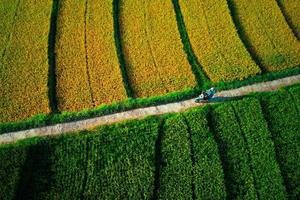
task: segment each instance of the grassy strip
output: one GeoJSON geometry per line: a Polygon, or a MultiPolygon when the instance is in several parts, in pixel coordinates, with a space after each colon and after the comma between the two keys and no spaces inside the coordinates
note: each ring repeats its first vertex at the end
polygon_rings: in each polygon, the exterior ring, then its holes
{"type": "Polygon", "coordinates": [[[275,0],[273,1],[268,1],[258,0],[254,2],[250,2],[246,0],[228,0],[231,8],[237,16],[240,25],[243,29],[249,44],[251,50],[259,60],[263,67],[268,71],[278,71],[283,69],[292,68],[299,65],[300,61],[299,55],[300,53],[300,45],[287,24],[275,0]]]}
{"type": "MultiPolygon", "coordinates": [[[[36,115],[26,120],[13,122],[0,123],[0,134],[7,132],[17,131],[31,128],[40,127],[53,124],[67,122],[84,119],[106,115],[138,108],[146,107],[169,103],[192,98],[199,94],[201,88],[196,88],[194,89],[185,90],[183,91],[170,93],[164,96],[156,96],[148,98],[132,99],[110,105],[105,105],[92,109],[82,111],[78,112],[64,112],[60,114],[48,115],[36,115]]],[[[274,80],[290,76],[297,75],[300,73],[300,69],[298,66],[297,68],[284,70],[280,72],[267,73],[267,74],[256,76],[243,81],[235,81],[231,82],[214,84],[208,85],[202,88],[203,90],[211,86],[215,87],[219,90],[227,90],[236,88],[255,83],[274,80]]]]}
{"type": "Polygon", "coordinates": [[[194,176],[195,192],[196,199],[225,199],[226,195],[224,179],[224,175],[221,162],[220,157],[218,150],[218,146],[208,126],[208,122],[206,118],[208,111],[207,107],[204,109],[198,109],[194,111],[191,111],[184,113],[186,119],[190,128],[190,132],[191,136],[194,161],[193,172],[194,176]]]}
{"type": "Polygon", "coordinates": [[[151,199],[154,187],[155,167],[155,144],[158,134],[158,122],[157,118],[151,118],[146,120],[133,122],[114,126],[108,126],[100,128],[93,133],[97,135],[90,137],[90,145],[89,158],[87,172],[88,175],[87,182],[84,194],[84,199],[151,199]]]}
{"type": "Polygon", "coordinates": [[[290,199],[297,199],[300,194],[300,164],[299,160],[300,150],[299,148],[300,144],[299,136],[300,124],[300,119],[295,102],[290,94],[286,91],[278,91],[278,92],[267,95],[262,96],[261,99],[264,115],[268,123],[270,132],[272,133],[272,137],[275,145],[277,157],[285,182],[290,199]]]}
{"type": "Polygon", "coordinates": [[[56,37],[57,25],[58,5],[58,0],[53,0],[52,3],[52,8],[50,25],[50,29],[48,37],[48,62],[49,66],[48,75],[48,89],[49,107],[51,108],[51,112],[53,113],[57,113],[58,111],[57,103],[56,90],[56,62],[55,47],[56,37]]]}
{"type": "Polygon", "coordinates": [[[177,115],[167,119],[164,125],[163,129],[164,133],[163,133],[161,145],[162,145],[162,158],[158,195],[158,199],[192,199],[192,162],[190,154],[190,147],[189,134],[186,125],[182,116],[177,115]]]}
{"type": "Polygon", "coordinates": [[[286,199],[286,190],[283,184],[283,179],[276,159],[274,143],[271,139],[271,134],[268,129],[266,121],[264,119],[259,101],[253,98],[248,98],[243,100],[234,102],[233,106],[240,125],[241,129],[246,141],[249,151],[252,168],[258,195],[260,199],[286,199]]]}
{"type": "Polygon", "coordinates": [[[293,33],[298,40],[300,40],[300,19],[299,17],[300,3],[299,1],[287,0],[276,0],[279,7],[280,7],[281,11],[287,22],[293,33]]]}
{"type": "Polygon", "coordinates": [[[124,53],[123,54],[122,40],[120,28],[120,15],[119,17],[120,11],[120,0],[113,0],[113,13],[114,33],[114,37],[117,54],[122,75],[123,81],[124,86],[126,91],[127,97],[131,98],[134,97],[133,89],[132,88],[129,81],[124,53]]]}
{"type": "Polygon", "coordinates": [[[194,76],[183,49],[183,45],[180,39],[180,35],[177,28],[176,17],[171,1],[152,0],[150,1],[132,0],[134,1],[122,1],[120,16],[123,51],[126,58],[127,70],[132,88],[133,88],[135,97],[149,97],[155,95],[163,95],[172,92],[182,90],[188,88],[194,88],[197,84],[194,76]]]}
{"type": "Polygon", "coordinates": [[[186,26],[187,32],[189,33],[191,44],[200,63],[206,73],[213,82],[237,80],[242,80],[254,75],[262,73],[260,69],[251,58],[250,54],[247,51],[240,39],[236,31],[234,24],[230,15],[226,0],[208,0],[204,1],[194,0],[179,0],[186,26]]]}
{"type": "Polygon", "coordinates": [[[198,86],[199,87],[203,87],[204,84],[208,84],[210,82],[205,73],[202,69],[194,53],[190,43],[188,33],[187,33],[182,14],[179,4],[178,0],[172,0],[172,1],[176,15],[177,24],[178,28],[181,38],[184,48],[184,50],[186,54],[191,67],[194,74],[195,75],[198,86]]]}
{"type": "Polygon", "coordinates": [[[243,137],[237,120],[234,114],[234,111],[230,104],[225,104],[214,109],[209,117],[211,121],[210,122],[210,128],[214,128],[213,129],[214,136],[217,142],[219,147],[225,175],[225,180],[228,198],[229,199],[258,199],[254,183],[253,173],[249,165],[250,163],[250,159],[249,157],[246,143],[243,137]]]}

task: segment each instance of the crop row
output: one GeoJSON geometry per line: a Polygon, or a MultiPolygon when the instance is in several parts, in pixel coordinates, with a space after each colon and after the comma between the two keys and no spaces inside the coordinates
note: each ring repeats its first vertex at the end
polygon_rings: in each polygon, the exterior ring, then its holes
{"type": "Polygon", "coordinates": [[[203,1],[193,0],[179,0],[180,5],[182,10],[185,23],[191,44],[200,63],[209,78],[214,82],[234,80],[241,80],[254,75],[260,73],[260,69],[251,58],[250,54],[247,51],[240,39],[238,35],[230,15],[226,0],[207,0],[203,1]]]}
{"type": "MultiPolygon", "coordinates": [[[[1,40],[0,75],[0,83],[1,87],[0,92],[0,122],[11,121],[19,119],[24,119],[33,115],[44,113],[45,114],[50,113],[48,95],[48,61],[47,57],[48,43],[48,37],[50,26],[51,0],[35,2],[28,0],[21,1],[16,8],[6,10],[8,13],[4,12],[3,16],[1,11],[1,17],[8,17],[1,21],[1,28],[5,28],[5,30],[1,30],[0,35],[1,40]],[[2,36],[5,41],[2,41],[2,36]]],[[[0,2],[4,10],[9,3],[0,2]]],[[[16,6],[14,1],[10,6],[16,6]]]]}
{"type": "MultiPolygon", "coordinates": [[[[292,96],[286,91],[282,91],[275,94],[267,96],[262,96],[262,105],[265,115],[265,117],[268,123],[270,132],[272,133],[272,138],[275,144],[278,159],[285,182],[290,199],[297,199],[300,194],[300,162],[299,164],[300,156],[299,152],[300,142],[299,135],[300,125],[299,104],[296,104],[292,96]]],[[[299,94],[295,92],[295,97],[298,96],[298,102],[299,100],[299,94]]],[[[299,89],[294,91],[299,92],[299,89]]]]}
{"type": "Polygon", "coordinates": [[[7,46],[9,39],[10,35],[11,35],[14,24],[16,18],[16,14],[18,10],[20,4],[20,0],[14,0],[9,3],[0,2],[0,22],[1,20],[0,27],[0,55],[2,56],[7,46]]]}
{"type": "Polygon", "coordinates": [[[256,188],[259,199],[272,199],[276,196],[276,199],[285,199],[286,193],[281,174],[276,158],[275,151],[274,143],[271,139],[271,133],[269,132],[267,124],[264,118],[260,104],[258,100],[254,99],[247,99],[235,102],[233,105],[236,116],[240,125],[241,130],[246,142],[251,161],[250,166],[251,164],[252,171],[255,181],[256,188]]]}
{"type": "MultiPolygon", "coordinates": [[[[0,148],[0,159],[5,162],[0,162],[0,199],[11,199],[25,197],[29,199],[175,199],[274,199],[286,199],[286,190],[290,199],[297,199],[300,193],[299,185],[299,116],[295,99],[288,91],[280,91],[273,94],[262,95],[257,98],[248,98],[230,103],[192,110],[182,114],[151,118],[114,125],[100,127],[92,131],[86,131],[78,134],[53,138],[39,139],[12,145],[7,145],[0,148]]],[[[299,86],[289,90],[295,98],[299,93],[299,86]]]]}
{"type": "Polygon", "coordinates": [[[281,8],[284,12],[286,16],[288,22],[292,27],[292,28],[298,39],[300,38],[300,19],[299,14],[300,6],[300,2],[296,0],[277,0],[278,3],[281,8]]]}
{"type": "Polygon", "coordinates": [[[120,24],[124,54],[126,61],[127,72],[135,97],[146,97],[166,94],[166,93],[196,86],[195,78],[184,52],[177,26],[175,14],[171,1],[157,0],[148,1],[135,0],[131,1],[121,1],[120,24]]]}
{"type": "Polygon", "coordinates": [[[214,128],[213,132],[220,149],[220,153],[222,161],[224,168],[225,180],[229,199],[258,199],[253,175],[251,169],[249,165],[250,159],[245,141],[240,128],[233,109],[228,103],[213,110],[211,118],[214,128]]]}
{"type": "Polygon", "coordinates": [[[93,96],[93,100],[96,106],[103,104],[110,104],[114,102],[123,100],[127,98],[120,69],[119,62],[115,45],[113,19],[113,7],[112,0],[103,0],[101,1],[87,0],[86,32],[87,60],[87,64],[89,69],[91,90],[93,96]]]}
{"type": "Polygon", "coordinates": [[[64,1],[59,1],[58,10],[56,45],[55,49],[56,55],[56,65],[57,95],[58,109],[62,111],[72,111],[81,110],[85,108],[92,107],[93,103],[88,76],[86,52],[85,45],[85,14],[86,4],[85,0],[74,1],[70,0],[66,0],[64,1]]]}
{"type": "Polygon", "coordinates": [[[87,181],[83,196],[86,199],[150,199],[154,189],[155,165],[155,145],[158,134],[158,120],[154,119],[144,120],[143,123],[135,122],[128,124],[117,126],[100,128],[96,132],[97,136],[89,138],[89,149],[87,169],[87,181]]]}
{"type": "Polygon", "coordinates": [[[161,161],[159,183],[158,195],[159,199],[192,199],[192,162],[190,154],[191,154],[190,148],[189,133],[183,117],[179,115],[166,119],[163,129],[163,133],[161,145],[161,161]]]}
{"type": "Polygon", "coordinates": [[[57,81],[57,86],[58,106],[60,111],[79,111],[85,108],[89,108],[103,104],[108,104],[117,101],[123,100],[127,97],[122,78],[116,49],[115,48],[113,18],[113,3],[109,0],[98,2],[81,0],[79,1],[61,1],[59,5],[57,32],[57,41],[56,45],[57,65],[56,69],[57,81]]]}
{"type": "Polygon", "coordinates": [[[211,131],[209,128],[207,117],[208,113],[208,109],[201,110],[197,110],[188,112],[184,114],[186,120],[189,127],[192,146],[192,152],[194,161],[193,170],[193,180],[195,187],[195,195],[196,199],[221,199],[219,200],[226,199],[226,191],[224,179],[224,174],[217,144],[211,131]]]}
{"type": "Polygon", "coordinates": [[[236,12],[235,13],[243,30],[244,34],[248,41],[251,49],[255,54],[262,66],[268,71],[276,71],[297,66],[300,64],[300,60],[299,56],[300,52],[300,44],[294,36],[290,28],[286,22],[275,0],[273,1],[267,1],[259,0],[254,2],[250,2],[246,0],[229,0],[233,6],[236,12]]]}

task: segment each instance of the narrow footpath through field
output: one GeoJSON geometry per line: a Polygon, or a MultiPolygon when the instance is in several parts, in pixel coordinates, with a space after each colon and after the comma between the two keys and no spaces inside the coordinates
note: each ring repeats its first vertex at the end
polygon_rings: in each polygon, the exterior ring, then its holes
{"type": "MultiPolygon", "coordinates": [[[[66,133],[94,128],[94,127],[106,124],[110,124],[127,120],[138,119],[146,117],[152,115],[158,115],[175,112],[181,112],[192,107],[206,105],[201,103],[195,103],[193,99],[183,101],[150,107],[136,109],[118,113],[107,115],[89,119],[59,124],[37,128],[14,132],[7,133],[0,135],[0,144],[16,142],[16,141],[28,138],[39,136],[44,136],[57,135],[66,133]]],[[[275,90],[280,88],[286,86],[292,85],[296,83],[300,83],[300,75],[296,75],[272,81],[259,83],[230,90],[222,91],[218,92],[215,96],[209,103],[218,103],[223,102],[232,98],[245,95],[252,92],[262,92],[275,90]]]]}

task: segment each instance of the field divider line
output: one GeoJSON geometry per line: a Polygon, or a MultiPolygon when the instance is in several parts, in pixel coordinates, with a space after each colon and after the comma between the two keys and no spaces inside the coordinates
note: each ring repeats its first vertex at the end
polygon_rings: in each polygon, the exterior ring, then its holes
{"type": "Polygon", "coordinates": [[[57,85],[56,74],[56,57],[55,48],[56,38],[57,28],[58,8],[59,10],[58,4],[58,0],[52,0],[52,8],[50,20],[50,27],[48,39],[48,63],[49,67],[48,72],[48,90],[49,106],[51,110],[52,113],[56,113],[58,112],[57,93],[56,89],[57,85]]]}
{"type": "Polygon", "coordinates": [[[183,47],[190,65],[196,79],[197,83],[199,87],[203,86],[205,82],[209,81],[208,75],[207,75],[194,52],[195,52],[191,44],[189,36],[187,32],[187,31],[183,16],[178,0],[172,0],[173,5],[176,17],[177,24],[183,47]]]}
{"type": "Polygon", "coordinates": [[[246,35],[245,31],[240,22],[240,19],[238,18],[237,11],[236,7],[233,1],[234,0],[226,0],[230,15],[231,15],[232,21],[235,27],[239,38],[250,55],[250,56],[252,59],[260,69],[261,69],[262,73],[266,73],[267,71],[266,69],[261,62],[257,54],[253,49],[251,46],[250,40],[248,36],[246,35]]]}
{"type": "Polygon", "coordinates": [[[127,97],[129,98],[134,97],[134,93],[133,89],[131,85],[132,84],[130,80],[129,79],[126,61],[123,50],[122,41],[122,35],[120,29],[120,4],[121,4],[120,0],[113,0],[113,17],[114,35],[115,45],[118,58],[123,81],[123,84],[125,88],[127,97]]]}
{"type": "MultiPolygon", "coordinates": [[[[26,130],[5,133],[0,135],[0,144],[11,143],[27,138],[37,137],[42,136],[51,136],[60,135],[65,133],[74,132],[85,130],[92,129],[98,126],[119,122],[136,119],[141,119],[150,116],[166,114],[168,113],[181,112],[193,107],[207,105],[203,103],[195,103],[193,99],[183,101],[155,106],[140,108],[118,113],[82,120],[71,122],[63,123],[37,128],[30,129],[26,130]]],[[[254,92],[265,92],[275,90],[285,86],[294,85],[292,84],[300,83],[300,75],[293,76],[272,81],[259,83],[230,90],[221,91],[216,94],[216,98],[231,98],[248,94],[254,92]]],[[[219,103],[213,101],[210,103],[219,103]]]]}

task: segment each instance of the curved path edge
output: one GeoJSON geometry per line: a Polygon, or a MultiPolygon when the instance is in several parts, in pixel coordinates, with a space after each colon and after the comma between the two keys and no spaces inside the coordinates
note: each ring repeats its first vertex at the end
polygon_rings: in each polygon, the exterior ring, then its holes
{"type": "MultiPolygon", "coordinates": [[[[141,108],[127,111],[98,117],[66,123],[62,123],[54,125],[31,129],[14,132],[5,133],[0,135],[0,144],[4,144],[11,143],[24,139],[29,138],[40,136],[53,136],[62,134],[70,132],[75,132],[88,129],[91,129],[101,125],[110,124],[127,120],[140,119],[149,116],[166,114],[168,113],[181,112],[193,107],[204,105],[203,103],[195,103],[193,99],[183,101],[150,107],[141,108]]],[[[300,83],[300,75],[293,76],[266,82],[258,83],[251,85],[241,87],[236,89],[220,91],[215,95],[214,99],[230,98],[234,97],[241,96],[248,94],[252,92],[263,92],[275,90],[285,86],[294,85],[292,84],[300,83]]],[[[212,103],[219,101],[212,101],[212,103]]]]}

